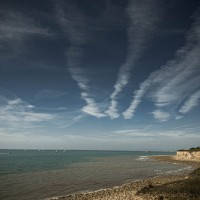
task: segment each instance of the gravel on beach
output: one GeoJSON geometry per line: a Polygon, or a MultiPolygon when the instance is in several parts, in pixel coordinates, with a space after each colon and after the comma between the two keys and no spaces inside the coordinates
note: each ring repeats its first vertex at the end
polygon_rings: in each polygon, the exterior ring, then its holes
{"type": "Polygon", "coordinates": [[[166,199],[171,200],[175,199],[192,200],[200,200],[200,194],[199,190],[200,180],[200,171],[199,173],[200,162],[188,161],[181,161],[177,160],[172,156],[154,156],[150,158],[159,161],[166,162],[176,162],[186,164],[192,166],[197,171],[190,174],[179,175],[169,176],[159,176],[144,180],[127,183],[123,185],[105,189],[89,192],[69,195],[49,198],[44,200],[162,200],[166,199]]]}

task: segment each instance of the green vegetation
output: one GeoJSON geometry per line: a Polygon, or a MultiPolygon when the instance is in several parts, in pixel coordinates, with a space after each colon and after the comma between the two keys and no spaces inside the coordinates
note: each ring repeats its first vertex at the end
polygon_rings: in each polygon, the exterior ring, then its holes
{"type": "Polygon", "coordinates": [[[190,148],[189,151],[191,152],[196,151],[200,151],[200,147],[195,147],[197,148],[190,148]]]}
{"type": "Polygon", "coordinates": [[[143,188],[139,193],[145,194],[153,196],[157,196],[159,200],[163,199],[176,200],[181,200],[179,199],[186,200],[200,200],[200,168],[197,169],[188,176],[190,177],[184,180],[178,181],[177,181],[170,183],[165,184],[157,186],[154,186],[152,185],[148,187],[143,188]]]}
{"type": "Polygon", "coordinates": [[[191,148],[189,150],[183,149],[177,150],[180,151],[190,151],[188,152],[200,151],[200,147],[195,147],[191,148]]]}

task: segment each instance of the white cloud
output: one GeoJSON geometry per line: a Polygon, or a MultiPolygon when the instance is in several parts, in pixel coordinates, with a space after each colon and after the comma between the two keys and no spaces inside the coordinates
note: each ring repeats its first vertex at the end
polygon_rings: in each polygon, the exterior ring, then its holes
{"type": "Polygon", "coordinates": [[[81,62],[80,61],[82,57],[82,49],[78,47],[70,46],[72,47],[69,47],[66,53],[67,58],[67,62],[69,69],[69,71],[71,75],[73,80],[77,82],[78,87],[82,90],[88,90],[88,84],[89,82],[84,73],[84,72],[80,66],[81,66],[81,62]]]}
{"type": "Polygon", "coordinates": [[[66,37],[69,41],[72,46],[79,46],[86,44],[89,38],[88,37],[88,28],[87,19],[85,15],[74,3],[67,1],[59,1],[61,2],[56,2],[55,7],[58,21],[62,29],[66,35],[66,37]]]}
{"type": "Polygon", "coordinates": [[[139,129],[123,129],[121,130],[117,130],[112,132],[114,133],[110,135],[113,137],[115,136],[122,138],[120,137],[127,138],[153,138],[157,136],[158,138],[158,134],[155,132],[149,131],[151,130],[139,129]]]}
{"type": "Polygon", "coordinates": [[[18,40],[24,39],[24,37],[32,35],[42,35],[47,36],[51,35],[51,34],[47,28],[44,28],[36,25],[36,22],[32,19],[25,15],[20,12],[16,12],[9,10],[0,10],[0,14],[3,16],[0,24],[0,39],[1,41],[18,40]]]}
{"type": "Polygon", "coordinates": [[[112,99],[108,110],[104,112],[109,115],[111,119],[114,119],[119,117],[120,115],[118,113],[118,109],[117,108],[118,102],[114,99],[112,99]]]}
{"type": "Polygon", "coordinates": [[[83,52],[82,45],[83,45],[88,42],[89,35],[88,31],[87,20],[84,14],[76,7],[72,4],[71,3],[67,3],[64,11],[58,4],[56,8],[59,22],[63,30],[67,35],[67,38],[70,42],[71,46],[69,46],[66,52],[67,61],[67,65],[69,70],[69,72],[72,78],[77,84],[81,92],[80,94],[82,99],[86,102],[86,106],[84,106],[81,110],[85,113],[91,115],[95,117],[100,118],[107,116],[107,115],[101,112],[99,106],[91,96],[89,93],[89,80],[87,79],[83,69],[81,68],[82,64],[81,62],[82,58],[82,50],[83,52]]]}
{"type": "MultiPolygon", "coordinates": [[[[192,92],[196,91],[200,86],[200,72],[199,68],[200,62],[200,29],[199,16],[196,16],[196,20],[187,35],[186,45],[176,52],[176,57],[174,60],[170,61],[160,69],[150,74],[150,75],[144,82],[140,84],[140,88],[134,94],[133,99],[129,107],[123,114],[125,118],[131,118],[142,99],[147,92],[150,92],[151,96],[151,100],[154,102],[156,107],[169,109],[174,112],[177,108],[184,100],[190,96],[192,92]]],[[[194,103],[198,100],[194,98],[193,100],[190,100],[190,104],[194,103]]],[[[153,111],[155,117],[161,113],[153,111]]],[[[166,116],[166,120],[171,118],[166,116]]]]}
{"type": "Polygon", "coordinates": [[[200,87],[199,82],[200,84],[200,72],[199,70],[200,60],[199,56],[200,52],[200,29],[199,16],[197,16],[196,20],[191,29],[188,35],[185,46],[178,51],[177,52],[176,59],[170,62],[160,70],[158,78],[153,81],[160,87],[151,95],[154,99],[157,106],[161,107],[169,105],[179,104],[186,98],[194,91],[200,87]]]}
{"type": "Polygon", "coordinates": [[[190,111],[196,106],[199,104],[200,100],[200,90],[198,90],[198,91],[191,95],[186,101],[180,109],[179,112],[184,114],[190,111]]]}
{"type": "Polygon", "coordinates": [[[177,120],[184,118],[182,117],[184,116],[178,115],[174,118],[177,120]]]}
{"type": "Polygon", "coordinates": [[[151,79],[147,79],[147,80],[143,82],[140,86],[139,90],[135,91],[134,94],[133,100],[130,105],[128,109],[127,110],[123,112],[123,115],[125,119],[129,119],[133,117],[134,115],[134,113],[139,104],[140,104],[141,100],[145,93],[147,89],[151,86],[152,82],[151,79]]]}
{"type": "Polygon", "coordinates": [[[62,123],[60,119],[58,124],[60,129],[67,128],[77,123],[82,120],[86,117],[86,114],[79,111],[80,112],[68,112],[67,117],[67,119],[65,115],[62,119],[62,123]]]}
{"type": "Polygon", "coordinates": [[[82,99],[86,101],[87,105],[82,108],[82,111],[88,114],[98,118],[106,117],[107,115],[103,113],[100,111],[98,106],[92,98],[90,98],[88,94],[84,92],[82,92],[81,95],[82,99]]]}
{"type": "Polygon", "coordinates": [[[28,124],[37,123],[41,122],[52,121],[56,119],[56,116],[54,115],[45,113],[37,112],[34,111],[35,106],[31,105],[19,98],[13,99],[14,100],[9,100],[5,98],[5,99],[4,103],[0,105],[0,117],[1,125],[4,126],[8,126],[12,128],[17,127],[24,127],[28,124]]]}
{"type": "Polygon", "coordinates": [[[29,131],[19,131],[9,131],[0,127],[0,146],[3,148],[20,148],[30,149],[28,148],[37,149],[35,148],[42,149],[84,149],[89,150],[87,149],[120,150],[175,150],[188,147],[190,148],[192,144],[198,146],[200,141],[199,136],[199,129],[191,130],[182,129],[165,131],[163,129],[159,131],[149,130],[147,131],[139,129],[119,130],[110,133],[102,134],[103,133],[97,135],[84,133],[81,131],[81,134],[76,133],[72,134],[62,134],[58,135],[52,134],[50,135],[51,130],[48,130],[48,132],[39,130],[33,132],[29,131]]]}
{"type": "Polygon", "coordinates": [[[115,149],[115,147],[111,146],[112,141],[109,141],[107,137],[101,137],[100,133],[99,136],[82,135],[64,134],[58,135],[52,134],[54,135],[48,135],[45,133],[38,131],[39,132],[35,133],[28,132],[30,133],[15,132],[9,133],[4,131],[0,129],[0,139],[1,137],[0,144],[1,148],[6,148],[6,149],[10,148],[23,149],[21,148],[28,149],[68,149],[75,150],[79,149],[88,150],[92,149],[96,150],[103,149],[115,149]]]}
{"type": "Polygon", "coordinates": [[[151,113],[154,115],[154,118],[162,122],[164,121],[168,121],[170,118],[170,113],[162,111],[163,110],[156,110],[151,113]]]}
{"type": "Polygon", "coordinates": [[[44,89],[39,91],[35,94],[35,98],[38,99],[55,98],[60,97],[66,95],[67,93],[63,91],[54,90],[44,89]]]}
{"type": "Polygon", "coordinates": [[[117,104],[118,95],[128,83],[130,78],[130,72],[134,65],[137,60],[141,55],[151,38],[155,30],[156,24],[160,18],[158,14],[158,3],[156,0],[150,1],[147,0],[143,1],[132,0],[129,4],[126,11],[130,20],[130,24],[128,30],[128,53],[125,62],[121,67],[119,71],[117,80],[114,86],[114,92],[110,95],[111,103],[112,104],[106,112],[112,118],[118,118],[119,116],[117,107],[118,103],[117,104]]]}
{"type": "Polygon", "coordinates": [[[81,98],[86,102],[86,106],[84,106],[81,110],[86,113],[95,117],[99,118],[107,116],[106,114],[102,113],[99,109],[98,105],[93,98],[90,97],[89,90],[89,81],[84,74],[84,72],[80,66],[81,64],[79,63],[81,58],[81,49],[76,47],[75,47],[71,46],[73,47],[68,48],[67,53],[66,53],[68,61],[69,71],[73,80],[75,80],[77,84],[81,91],[81,98]]]}
{"type": "Polygon", "coordinates": [[[32,37],[36,36],[45,37],[53,35],[51,31],[47,28],[40,25],[32,18],[20,12],[9,10],[4,9],[3,11],[1,8],[0,13],[1,17],[0,22],[0,50],[1,54],[0,55],[4,58],[11,57],[21,52],[26,45],[25,44],[26,40],[32,37]]]}
{"type": "Polygon", "coordinates": [[[144,138],[153,139],[158,138],[156,139],[162,138],[163,139],[171,138],[176,139],[174,138],[181,139],[182,137],[187,138],[192,138],[190,137],[198,138],[199,134],[199,126],[192,127],[192,128],[187,125],[184,127],[180,127],[170,128],[167,130],[161,130],[147,129],[147,130],[140,128],[142,129],[125,129],[117,130],[113,131],[111,135],[109,136],[113,137],[126,138],[132,139],[130,138],[144,138]]]}

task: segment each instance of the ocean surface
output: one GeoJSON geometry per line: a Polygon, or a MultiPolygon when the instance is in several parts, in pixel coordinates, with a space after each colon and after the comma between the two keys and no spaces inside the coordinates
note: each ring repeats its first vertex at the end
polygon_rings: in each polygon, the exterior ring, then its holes
{"type": "Polygon", "coordinates": [[[144,179],[164,174],[181,174],[193,169],[190,167],[185,165],[174,163],[157,162],[150,159],[146,156],[153,155],[173,155],[176,153],[170,152],[154,152],[120,151],[92,151],[56,150],[0,150],[0,200],[39,200],[49,197],[58,196],[80,192],[91,191],[123,184],[124,183],[137,180],[144,179]]]}

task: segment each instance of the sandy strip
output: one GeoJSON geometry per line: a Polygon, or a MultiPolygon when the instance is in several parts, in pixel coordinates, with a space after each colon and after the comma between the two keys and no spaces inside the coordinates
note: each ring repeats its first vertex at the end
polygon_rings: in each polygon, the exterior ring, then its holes
{"type": "MultiPolygon", "coordinates": [[[[81,193],[70,195],[56,197],[44,199],[47,200],[148,200],[163,199],[163,197],[158,194],[153,196],[149,195],[142,191],[148,190],[152,188],[154,188],[160,185],[172,183],[174,182],[188,179],[190,176],[186,174],[187,175],[167,176],[161,176],[148,179],[140,181],[130,182],[132,183],[127,183],[123,185],[91,192],[81,193]]],[[[200,162],[190,161],[174,160],[176,159],[172,156],[151,156],[151,159],[153,159],[157,161],[169,162],[173,162],[185,164],[192,166],[196,168],[200,167],[200,162]]]]}
{"type": "Polygon", "coordinates": [[[163,156],[150,156],[150,158],[157,161],[168,162],[178,163],[187,165],[191,166],[195,168],[198,168],[200,165],[200,160],[186,160],[178,159],[177,156],[167,156],[161,155],[163,156]]]}

